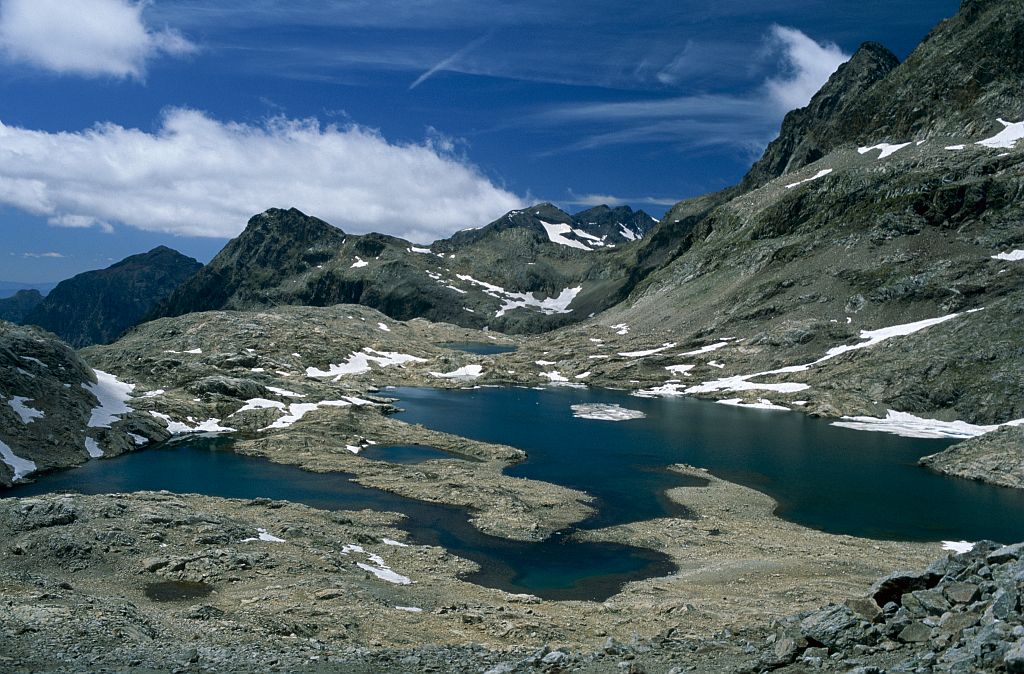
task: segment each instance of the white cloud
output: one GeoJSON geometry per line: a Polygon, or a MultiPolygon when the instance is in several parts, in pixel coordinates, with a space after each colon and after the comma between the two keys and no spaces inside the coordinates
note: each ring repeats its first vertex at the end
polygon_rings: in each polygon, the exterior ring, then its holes
{"type": "Polygon", "coordinates": [[[732,147],[757,156],[777,132],[782,118],[789,110],[806,105],[814,94],[849,56],[832,43],[820,44],[796,29],[773,25],[769,35],[768,51],[762,51],[761,57],[779,54],[783,72],[765,80],[746,94],[711,93],[655,99],[563,106],[544,112],[531,121],[548,125],[585,124],[593,128],[592,133],[562,150],[584,150],[613,145],[645,143],[672,143],[687,151],[711,147],[732,147]]]}
{"type": "Polygon", "coordinates": [[[227,237],[236,235],[251,215],[272,207],[294,206],[351,232],[379,231],[425,242],[469,226],[478,226],[525,204],[519,197],[494,185],[474,165],[444,149],[452,145],[429,139],[421,144],[393,144],[374,131],[360,126],[322,126],[315,120],[270,119],[261,125],[220,122],[197,110],[173,109],[167,112],[155,134],[107,123],[81,132],[53,133],[0,125],[0,202],[49,218],[51,224],[76,227],[120,223],[141,229],[187,235],[227,237]]]}
{"type": "Polygon", "coordinates": [[[155,32],[149,30],[142,19],[145,2],[134,3],[129,0],[3,0],[0,4],[0,49],[10,60],[27,63],[46,70],[87,76],[144,77],[146,61],[160,54],[182,55],[195,51],[195,46],[178,33],[168,29],[155,32]]]}
{"type": "Polygon", "coordinates": [[[22,254],[23,257],[28,258],[64,258],[64,255],[58,252],[53,252],[35,253],[27,252],[22,254]]]}
{"type": "Polygon", "coordinates": [[[838,67],[849,59],[850,55],[843,52],[836,44],[829,42],[820,44],[797,29],[774,25],[771,30],[770,44],[776,49],[781,50],[787,71],[782,76],[769,79],[765,85],[769,97],[783,113],[806,105],[817,91],[821,88],[838,67]]]}

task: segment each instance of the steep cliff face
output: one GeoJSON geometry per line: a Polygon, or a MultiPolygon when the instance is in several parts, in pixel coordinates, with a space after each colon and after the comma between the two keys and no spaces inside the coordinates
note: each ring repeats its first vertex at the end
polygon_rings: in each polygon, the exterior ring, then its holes
{"type": "Polygon", "coordinates": [[[146,253],[129,257],[105,269],[83,273],[60,283],[36,306],[22,318],[21,323],[36,325],[52,332],[74,347],[111,342],[136,323],[159,302],[202,267],[200,263],[169,248],[161,246],[146,253]]]}

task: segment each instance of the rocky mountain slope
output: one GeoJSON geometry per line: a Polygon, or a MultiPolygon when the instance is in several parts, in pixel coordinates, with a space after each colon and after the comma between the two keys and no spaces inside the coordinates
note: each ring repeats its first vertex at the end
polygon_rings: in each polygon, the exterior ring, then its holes
{"type": "Polygon", "coordinates": [[[69,347],[50,334],[31,326],[20,326],[0,321],[0,488],[39,472],[81,464],[91,458],[116,455],[153,441],[166,440],[170,434],[151,417],[135,414],[123,404],[133,387],[124,384],[108,373],[94,371],[69,347]]]}
{"type": "Polygon", "coordinates": [[[0,320],[17,323],[21,323],[26,316],[37,306],[44,300],[44,296],[37,290],[33,289],[19,290],[12,296],[0,299],[0,320]]]}
{"type": "Polygon", "coordinates": [[[22,318],[21,322],[41,327],[54,333],[74,347],[113,341],[127,329],[135,324],[161,300],[202,267],[197,261],[164,246],[160,246],[146,253],[131,256],[105,269],[82,273],[60,283],[36,306],[22,318]]]}
{"type": "Polygon", "coordinates": [[[572,216],[547,203],[510,214],[480,229],[464,231],[424,248],[397,238],[378,234],[349,235],[314,217],[292,210],[271,209],[250,219],[246,230],[223,249],[203,271],[187,282],[151,313],[151,318],[215,309],[253,309],[288,304],[327,306],[338,303],[352,303],[372,307],[399,321],[419,317],[475,328],[490,328],[512,333],[543,331],[575,321],[609,305],[608,279],[624,279],[627,275],[612,253],[615,248],[642,237],[655,224],[651,216],[626,208],[597,207],[572,216]]]}

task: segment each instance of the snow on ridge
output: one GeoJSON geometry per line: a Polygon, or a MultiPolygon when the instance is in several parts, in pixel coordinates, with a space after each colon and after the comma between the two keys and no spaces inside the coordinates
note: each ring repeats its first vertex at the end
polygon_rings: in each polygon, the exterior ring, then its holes
{"type": "MultiPolygon", "coordinates": [[[[749,381],[765,376],[803,372],[813,367],[847,352],[871,347],[894,337],[908,335],[963,315],[955,313],[935,318],[873,330],[861,330],[859,336],[863,341],[850,345],[842,345],[831,349],[822,357],[810,363],[779,368],[747,375],[736,375],[705,382],[687,388],[678,383],[666,383],[660,386],[636,391],[632,394],[641,397],[678,396],[699,393],[710,393],[724,391],[736,392],[762,390],[784,393],[792,393],[810,389],[809,384],[786,382],[774,383],[762,383],[749,381]]],[[[720,342],[683,355],[694,355],[726,346],[729,342],[720,342]]],[[[974,309],[963,313],[975,313],[983,309],[974,309]]]]}
{"type": "Polygon", "coordinates": [[[878,160],[887,158],[896,152],[912,144],[908,141],[907,143],[897,144],[882,143],[869,147],[858,147],[858,153],[865,154],[874,150],[881,150],[878,160]]]}
{"type": "Polygon", "coordinates": [[[481,376],[483,367],[478,364],[471,364],[459,368],[451,372],[444,373],[431,371],[429,374],[434,377],[445,379],[473,379],[481,376]]]}
{"type": "Polygon", "coordinates": [[[577,233],[570,225],[558,223],[549,223],[544,221],[540,221],[550,241],[554,243],[591,252],[592,248],[581,242],[563,236],[568,233],[577,233]]]}
{"type": "Polygon", "coordinates": [[[623,421],[646,418],[646,414],[641,411],[624,408],[616,404],[609,404],[593,403],[591,404],[579,404],[571,405],[574,417],[585,419],[609,421],[623,421]]]}
{"type": "Polygon", "coordinates": [[[992,259],[995,259],[1007,261],[1020,261],[1024,260],[1024,250],[1018,249],[991,256],[992,259]]]}
{"type": "Polygon", "coordinates": [[[32,398],[18,396],[14,396],[7,403],[20,418],[23,424],[27,424],[31,423],[37,418],[45,418],[45,412],[31,407],[25,404],[33,400],[32,398]]]}
{"type": "Polygon", "coordinates": [[[788,189],[791,189],[803,184],[817,180],[830,174],[834,171],[831,167],[827,169],[823,169],[813,176],[784,186],[788,189]]]}
{"type": "Polygon", "coordinates": [[[134,410],[126,404],[136,384],[129,384],[121,381],[114,375],[98,370],[93,370],[98,381],[94,384],[90,383],[82,383],[81,386],[95,396],[99,404],[92,410],[90,419],[86,426],[93,428],[107,428],[121,416],[134,410]]]}
{"type": "Polygon", "coordinates": [[[37,466],[33,461],[17,456],[10,447],[0,440],[0,459],[10,467],[13,472],[12,481],[16,482],[37,470],[37,466]]]}
{"type": "Polygon", "coordinates": [[[635,241],[641,238],[636,232],[630,229],[623,224],[618,222],[619,226],[619,232],[621,236],[629,241],[635,241]]]}
{"type": "Polygon", "coordinates": [[[692,356],[712,352],[725,347],[729,345],[727,340],[723,340],[700,348],[695,350],[679,354],[681,356],[692,356]]]}
{"type": "Polygon", "coordinates": [[[412,246],[406,250],[411,253],[424,254],[430,254],[432,251],[428,248],[419,247],[415,246],[412,246]]]}
{"type": "Polygon", "coordinates": [[[966,439],[982,435],[1006,426],[1024,426],[1024,419],[1018,419],[995,425],[977,425],[958,420],[950,422],[924,418],[903,412],[888,410],[885,418],[862,416],[845,416],[831,425],[858,430],[884,432],[910,438],[943,438],[966,439]]]}
{"type": "Polygon", "coordinates": [[[977,142],[976,144],[991,148],[1013,149],[1018,140],[1024,139],[1024,120],[1016,123],[1011,123],[999,118],[998,122],[1004,126],[1004,129],[994,136],[977,142]]]}
{"type": "Polygon", "coordinates": [[[518,308],[534,307],[546,315],[571,313],[569,306],[582,289],[582,286],[563,289],[558,296],[539,300],[531,293],[520,293],[507,290],[499,286],[478,280],[467,274],[459,274],[457,278],[483,288],[484,294],[506,302],[495,314],[496,318],[504,315],[509,311],[518,308]]]}
{"type": "Polygon", "coordinates": [[[624,357],[636,358],[639,357],[644,357],[662,352],[675,347],[677,343],[665,343],[660,347],[644,350],[628,352],[619,352],[617,355],[624,357]]]}

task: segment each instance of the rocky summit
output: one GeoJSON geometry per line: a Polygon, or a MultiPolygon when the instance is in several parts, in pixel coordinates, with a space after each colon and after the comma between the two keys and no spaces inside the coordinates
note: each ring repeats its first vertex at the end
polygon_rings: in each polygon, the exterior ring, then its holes
{"type": "Polygon", "coordinates": [[[52,332],[73,346],[77,347],[113,341],[140,320],[159,302],[202,267],[200,263],[165,246],[160,246],[146,253],[131,256],[104,269],[81,274],[60,283],[17,322],[41,327],[52,332]]]}
{"type": "Polygon", "coordinates": [[[513,333],[534,333],[578,321],[610,305],[627,275],[614,253],[616,248],[640,239],[656,224],[651,216],[627,208],[596,207],[571,216],[548,203],[514,212],[481,228],[458,233],[426,247],[381,234],[349,235],[323,221],[294,209],[271,209],[252,218],[240,236],[233,240],[202,270],[158,306],[149,317],[172,316],[213,309],[246,310],[286,304],[327,306],[338,303],[363,304],[398,320],[421,318],[475,328],[486,328],[513,333]]]}

